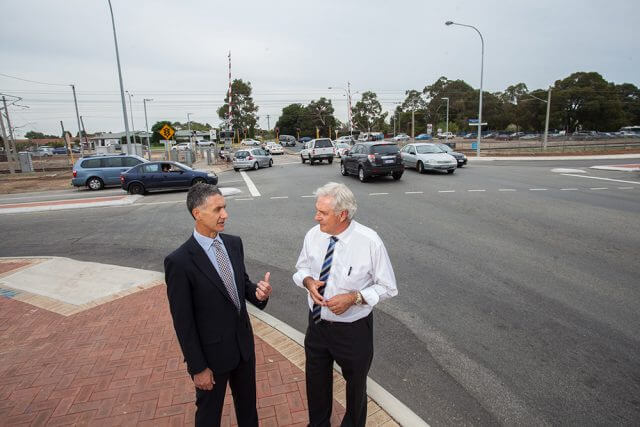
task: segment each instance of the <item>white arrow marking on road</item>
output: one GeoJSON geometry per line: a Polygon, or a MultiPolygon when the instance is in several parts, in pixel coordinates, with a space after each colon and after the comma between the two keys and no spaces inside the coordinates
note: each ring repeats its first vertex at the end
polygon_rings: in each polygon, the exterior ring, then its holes
{"type": "Polygon", "coordinates": [[[260,197],[261,195],[257,188],[253,182],[246,173],[246,172],[242,171],[240,172],[250,192],[253,197],[260,197]]]}
{"type": "Polygon", "coordinates": [[[561,175],[583,178],[596,179],[609,181],[620,182],[625,183],[636,184],[640,185],[640,182],[623,180],[613,179],[600,177],[588,176],[577,175],[573,174],[564,173],[561,175]]]}

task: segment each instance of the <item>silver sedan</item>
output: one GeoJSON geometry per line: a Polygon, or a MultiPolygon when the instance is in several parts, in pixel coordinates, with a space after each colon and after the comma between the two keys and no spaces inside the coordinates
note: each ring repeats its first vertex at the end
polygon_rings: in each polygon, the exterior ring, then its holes
{"type": "Polygon", "coordinates": [[[457,162],[455,158],[445,152],[435,144],[431,143],[416,143],[406,145],[400,152],[402,161],[406,168],[415,168],[420,174],[427,170],[447,171],[450,175],[454,173],[457,167],[457,162]]]}
{"type": "Polygon", "coordinates": [[[270,167],[274,164],[271,155],[262,148],[253,148],[251,149],[241,149],[236,152],[233,159],[233,167],[235,171],[239,171],[241,169],[252,169],[256,170],[262,167],[270,167]]]}

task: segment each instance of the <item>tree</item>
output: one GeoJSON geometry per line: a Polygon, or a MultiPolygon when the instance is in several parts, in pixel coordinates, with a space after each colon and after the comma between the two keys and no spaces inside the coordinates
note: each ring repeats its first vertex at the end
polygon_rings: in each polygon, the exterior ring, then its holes
{"type": "Polygon", "coordinates": [[[382,108],[376,94],[370,91],[362,92],[361,100],[356,103],[352,111],[353,116],[353,120],[357,127],[363,131],[378,130],[384,130],[385,126],[385,119],[388,114],[387,112],[382,113],[382,108]]]}
{"type": "Polygon", "coordinates": [[[324,128],[330,126],[335,128],[336,120],[334,116],[333,117],[334,111],[331,100],[322,97],[317,101],[314,100],[310,102],[306,108],[308,113],[311,117],[315,125],[321,128],[324,128]]]}
{"type": "Polygon", "coordinates": [[[299,103],[295,103],[287,106],[282,109],[282,112],[278,120],[275,125],[279,130],[279,134],[296,135],[299,128],[300,130],[300,134],[308,136],[315,135],[315,131],[311,132],[312,124],[306,107],[299,103]]]}
{"type": "MultiPolygon", "coordinates": [[[[232,116],[231,125],[233,129],[241,131],[247,128],[249,137],[254,137],[258,118],[257,115],[258,108],[255,104],[251,95],[252,91],[251,82],[245,82],[241,79],[235,79],[232,83],[232,116]]],[[[228,120],[229,108],[229,94],[227,93],[224,100],[224,105],[217,110],[219,119],[228,120]]]]}
{"type": "Polygon", "coordinates": [[[50,135],[35,131],[30,131],[25,134],[25,138],[30,139],[43,139],[54,138],[58,138],[58,136],[54,135],[50,135]]]}
{"type": "Polygon", "coordinates": [[[152,144],[158,144],[160,140],[166,139],[162,136],[161,136],[159,132],[162,127],[166,124],[176,129],[176,128],[172,122],[168,121],[159,121],[154,124],[151,129],[152,132],[151,141],[152,144]]]}
{"type": "Polygon", "coordinates": [[[640,124],[640,89],[634,85],[629,83],[620,84],[615,86],[619,98],[622,104],[622,108],[623,112],[625,125],[635,125],[640,124]]]}

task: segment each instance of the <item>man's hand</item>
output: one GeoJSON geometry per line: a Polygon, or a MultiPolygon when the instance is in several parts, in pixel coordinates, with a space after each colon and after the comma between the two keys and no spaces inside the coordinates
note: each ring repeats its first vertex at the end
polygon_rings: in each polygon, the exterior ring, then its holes
{"type": "Polygon", "coordinates": [[[309,292],[314,303],[321,306],[327,306],[326,302],[322,295],[318,291],[318,289],[325,286],[325,282],[316,280],[309,276],[304,279],[303,284],[309,292]]]}
{"type": "Polygon", "coordinates": [[[206,390],[212,390],[215,382],[212,371],[208,367],[200,373],[194,375],[193,380],[195,387],[199,389],[206,390]]]}
{"type": "Polygon", "coordinates": [[[272,287],[269,283],[270,276],[270,272],[267,272],[264,277],[264,280],[258,282],[256,292],[256,298],[260,301],[264,301],[268,299],[272,291],[272,287]]]}
{"type": "Polygon", "coordinates": [[[356,297],[354,293],[347,293],[345,294],[339,294],[334,296],[327,301],[326,305],[334,314],[339,315],[343,313],[355,304],[356,297]]]}

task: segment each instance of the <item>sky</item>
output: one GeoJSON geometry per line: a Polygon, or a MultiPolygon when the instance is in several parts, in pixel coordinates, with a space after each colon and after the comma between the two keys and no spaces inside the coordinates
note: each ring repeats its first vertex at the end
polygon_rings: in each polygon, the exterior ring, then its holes
{"type": "MultiPolygon", "coordinates": [[[[273,127],[283,107],[295,102],[305,103],[323,96],[332,100],[338,120],[346,122],[347,106],[345,90],[350,81],[354,105],[363,91],[376,91],[385,111],[392,111],[410,89],[421,90],[441,77],[464,80],[475,88],[480,86],[481,43],[478,34],[471,28],[443,25],[449,20],[477,27],[485,41],[483,90],[496,92],[523,81],[530,90],[546,87],[576,71],[598,71],[608,82],[640,84],[640,61],[638,53],[640,2],[633,0],[586,1],[520,0],[451,0],[444,2],[425,0],[283,0],[261,1],[153,0],[112,0],[125,90],[132,94],[133,127],[137,130],[145,129],[143,98],[154,99],[146,103],[149,126],[160,120],[187,122],[188,112],[192,121],[220,125],[216,110],[222,105],[228,86],[228,52],[232,60],[232,77],[251,82],[261,128],[273,127]]],[[[125,130],[108,0],[0,0],[0,94],[22,98],[8,109],[18,138],[31,130],[61,135],[60,122],[75,135],[78,129],[70,83],[76,86],[79,110],[88,133],[125,130]],[[27,82],[6,75],[39,83],[27,82]]],[[[125,100],[129,117],[129,97],[125,100]]]]}

